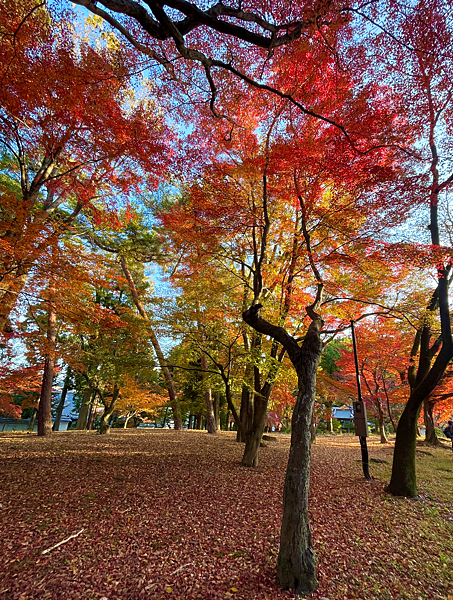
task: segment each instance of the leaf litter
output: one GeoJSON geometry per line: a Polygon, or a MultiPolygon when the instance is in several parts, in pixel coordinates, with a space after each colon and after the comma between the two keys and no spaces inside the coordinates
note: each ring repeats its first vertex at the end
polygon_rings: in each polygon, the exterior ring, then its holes
{"type": "MultiPolygon", "coordinates": [[[[278,434],[277,440],[260,449],[260,467],[251,470],[240,466],[243,448],[231,432],[210,436],[204,432],[142,431],[132,430],[99,436],[91,432],[58,433],[49,439],[23,434],[0,435],[2,493],[0,514],[2,570],[0,576],[0,598],[19,600],[71,600],[196,599],[277,600],[294,597],[294,593],[278,589],[275,579],[282,505],[282,494],[290,437],[278,434]]],[[[371,465],[375,479],[369,484],[362,477],[358,443],[351,437],[324,437],[313,446],[310,510],[314,544],[318,560],[319,589],[310,597],[314,600],[383,599],[444,600],[453,595],[451,542],[453,538],[452,501],[438,499],[432,490],[421,490],[420,502],[392,498],[384,492],[389,467],[385,462],[371,465]]],[[[391,462],[392,447],[371,442],[372,456],[391,462]]]]}

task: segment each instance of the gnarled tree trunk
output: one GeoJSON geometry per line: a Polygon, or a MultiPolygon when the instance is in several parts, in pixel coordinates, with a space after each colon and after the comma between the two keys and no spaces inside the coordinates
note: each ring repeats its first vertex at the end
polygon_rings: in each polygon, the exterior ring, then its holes
{"type": "MultiPolygon", "coordinates": [[[[311,593],[317,586],[315,556],[312,544],[308,512],[308,501],[311,449],[311,427],[316,388],[316,375],[322,350],[322,344],[319,333],[323,322],[313,307],[307,307],[307,311],[312,320],[301,347],[293,337],[288,334],[284,328],[272,325],[258,315],[259,307],[252,307],[242,315],[247,323],[261,333],[269,335],[282,344],[295,368],[298,376],[298,394],[292,417],[292,426],[291,445],[284,487],[282,524],[280,540],[280,547],[277,565],[277,579],[282,588],[294,588],[297,595],[311,593]]],[[[322,284],[319,284],[317,299],[314,306],[320,305],[322,294],[322,284]]]]}
{"type": "Polygon", "coordinates": [[[431,393],[441,378],[453,355],[453,347],[448,343],[443,345],[441,350],[434,363],[427,374],[412,392],[399,421],[396,438],[391,480],[387,488],[388,492],[396,496],[415,497],[417,493],[415,462],[415,455],[418,419],[424,399],[431,393]]]}
{"type": "Polygon", "coordinates": [[[115,406],[119,396],[120,387],[115,383],[114,385],[112,397],[110,404],[105,404],[105,408],[104,412],[101,417],[100,427],[98,433],[102,435],[110,433],[110,429],[109,420],[115,410],[115,406]]]}

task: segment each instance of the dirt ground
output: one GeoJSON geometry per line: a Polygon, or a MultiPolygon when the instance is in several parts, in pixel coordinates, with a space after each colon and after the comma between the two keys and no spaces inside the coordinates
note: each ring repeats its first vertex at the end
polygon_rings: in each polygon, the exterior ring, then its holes
{"type": "MultiPolygon", "coordinates": [[[[275,600],[294,597],[291,592],[279,590],[274,577],[278,548],[283,483],[289,447],[289,436],[280,434],[260,450],[260,467],[251,470],[239,466],[243,448],[230,432],[211,436],[203,432],[160,430],[126,430],[100,436],[90,432],[55,433],[49,440],[23,433],[0,433],[1,478],[0,541],[2,564],[0,575],[0,598],[7,600],[51,599],[66,600],[198,599],[275,600]]],[[[311,600],[374,599],[453,600],[453,458],[449,449],[418,451],[420,497],[416,500],[396,499],[383,492],[391,468],[392,444],[380,445],[376,439],[369,442],[373,482],[366,482],[362,475],[359,444],[354,436],[321,437],[313,447],[311,495],[311,522],[318,563],[319,586],[311,600]]]]}

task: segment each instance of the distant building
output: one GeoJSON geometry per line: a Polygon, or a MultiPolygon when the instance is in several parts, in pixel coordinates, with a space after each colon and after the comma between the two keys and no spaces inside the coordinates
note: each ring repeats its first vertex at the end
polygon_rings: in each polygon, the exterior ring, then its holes
{"type": "Polygon", "coordinates": [[[353,421],[354,415],[353,411],[353,407],[348,407],[342,406],[344,407],[333,407],[332,410],[332,417],[341,421],[353,421]]]}
{"type": "MultiPolygon", "coordinates": [[[[77,414],[72,413],[73,400],[74,392],[68,392],[66,396],[66,400],[62,415],[60,420],[59,431],[66,431],[71,422],[77,419],[77,414]]],[[[31,419],[20,419],[4,418],[0,417],[0,432],[5,431],[27,431],[30,424],[31,419]]],[[[58,395],[55,394],[53,404],[58,403],[61,392],[58,390],[58,395]]],[[[37,431],[37,419],[36,419],[33,431],[37,431]]]]}

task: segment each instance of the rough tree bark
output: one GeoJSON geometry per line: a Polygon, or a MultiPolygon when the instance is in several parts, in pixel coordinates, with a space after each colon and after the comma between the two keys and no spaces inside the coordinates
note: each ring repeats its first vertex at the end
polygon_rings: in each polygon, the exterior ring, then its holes
{"type": "Polygon", "coordinates": [[[315,556],[312,544],[308,513],[308,498],[311,450],[311,427],[316,388],[316,375],[322,351],[322,342],[320,338],[320,330],[323,324],[321,317],[315,311],[322,299],[322,284],[318,284],[318,293],[316,301],[313,306],[306,308],[312,321],[300,348],[295,338],[287,333],[285,329],[271,324],[259,316],[257,307],[253,306],[243,314],[244,320],[252,327],[261,333],[272,337],[284,347],[298,375],[298,394],[292,418],[291,446],[285,481],[283,499],[283,514],[277,570],[277,578],[282,588],[294,588],[297,595],[312,592],[317,586],[315,556]]]}
{"type": "Polygon", "coordinates": [[[415,455],[418,419],[423,402],[433,390],[440,380],[453,356],[453,345],[450,340],[444,343],[433,365],[425,376],[411,393],[398,424],[391,479],[387,489],[389,493],[398,496],[415,497],[417,493],[415,462],[415,455]]]}
{"type": "MultiPolygon", "coordinates": [[[[270,356],[273,361],[264,380],[264,384],[261,386],[261,372],[258,366],[253,366],[253,392],[249,390],[249,394],[245,397],[247,401],[244,416],[244,421],[240,421],[243,429],[241,435],[241,440],[245,442],[244,452],[241,464],[247,467],[254,467],[258,466],[259,449],[266,424],[267,411],[270,394],[280,365],[287,350],[281,348],[280,343],[274,340],[271,350],[270,356]],[[253,393],[253,402],[252,403],[251,399],[253,393]]],[[[261,342],[261,335],[253,342],[252,347],[259,350],[261,342]]]]}

